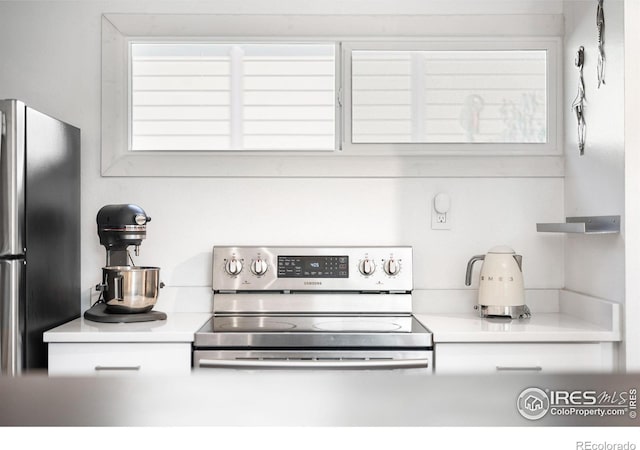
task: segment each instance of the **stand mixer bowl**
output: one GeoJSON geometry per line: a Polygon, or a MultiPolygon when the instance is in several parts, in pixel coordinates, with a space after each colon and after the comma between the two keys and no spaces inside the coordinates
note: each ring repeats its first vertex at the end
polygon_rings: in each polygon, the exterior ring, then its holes
{"type": "Polygon", "coordinates": [[[159,280],[159,267],[119,266],[103,267],[103,292],[104,300],[107,306],[107,311],[113,313],[142,313],[150,311],[156,303],[160,289],[164,286],[159,280]]]}

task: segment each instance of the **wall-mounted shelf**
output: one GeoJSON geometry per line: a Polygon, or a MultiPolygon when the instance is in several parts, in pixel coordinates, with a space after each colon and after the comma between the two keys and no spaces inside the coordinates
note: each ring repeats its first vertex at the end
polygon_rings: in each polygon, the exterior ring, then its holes
{"type": "Polygon", "coordinates": [[[611,234],[620,232],[620,216],[591,216],[589,217],[567,217],[565,223],[540,223],[536,224],[537,232],[575,233],[590,234],[611,234]]]}

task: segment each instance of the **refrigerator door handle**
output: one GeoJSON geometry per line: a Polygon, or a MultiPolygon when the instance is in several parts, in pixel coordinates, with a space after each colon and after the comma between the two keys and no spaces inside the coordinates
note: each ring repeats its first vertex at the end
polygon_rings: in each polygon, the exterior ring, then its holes
{"type": "Polygon", "coordinates": [[[25,268],[25,259],[5,259],[0,261],[0,376],[16,376],[21,374],[23,365],[24,318],[25,312],[22,307],[24,302],[19,301],[24,292],[25,268]]]}
{"type": "Polygon", "coordinates": [[[26,125],[24,103],[12,100],[0,100],[0,109],[2,125],[2,131],[0,135],[0,256],[16,256],[24,254],[25,250],[24,236],[25,150],[25,137],[24,132],[26,125]]]}
{"type": "Polygon", "coordinates": [[[5,138],[6,130],[5,116],[3,111],[1,109],[0,111],[0,160],[2,159],[3,149],[3,143],[5,138]]]}

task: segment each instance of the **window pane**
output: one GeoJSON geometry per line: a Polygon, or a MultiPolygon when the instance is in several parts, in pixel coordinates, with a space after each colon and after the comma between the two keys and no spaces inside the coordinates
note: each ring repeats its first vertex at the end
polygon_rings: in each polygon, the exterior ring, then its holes
{"type": "Polygon", "coordinates": [[[219,44],[197,43],[132,43],[131,48],[131,150],[335,150],[335,48],[333,44],[219,44]]]}
{"type": "Polygon", "coordinates": [[[507,50],[495,51],[378,51],[358,50],[352,52],[352,143],[547,143],[546,66],[546,50],[518,51],[507,50]]]}

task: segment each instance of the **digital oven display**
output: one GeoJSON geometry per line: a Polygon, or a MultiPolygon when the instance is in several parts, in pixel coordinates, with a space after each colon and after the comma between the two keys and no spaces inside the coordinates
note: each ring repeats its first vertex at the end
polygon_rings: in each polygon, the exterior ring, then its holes
{"type": "Polygon", "coordinates": [[[349,260],[348,256],[278,256],[278,278],[348,278],[349,274],[349,260]]]}

